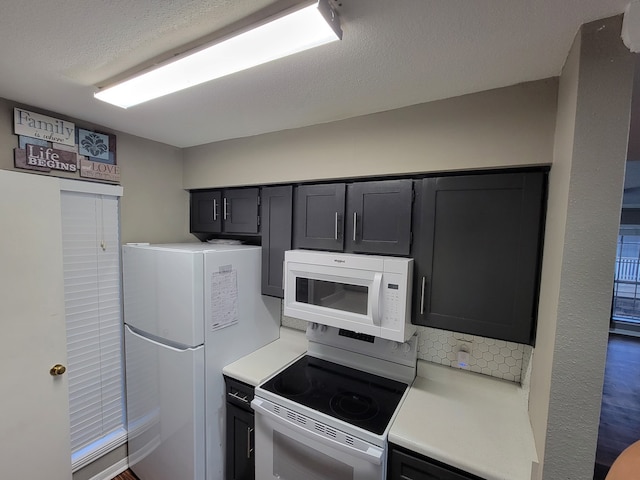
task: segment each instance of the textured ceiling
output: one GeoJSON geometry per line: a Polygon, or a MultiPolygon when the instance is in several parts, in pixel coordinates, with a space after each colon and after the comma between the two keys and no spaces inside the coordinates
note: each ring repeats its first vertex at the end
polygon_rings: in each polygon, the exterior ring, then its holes
{"type": "Polygon", "coordinates": [[[558,75],[577,30],[581,24],[623,12],[629,0],[341,0],[339,9],[344,35],[343,40],[201,85],[124,111],[93,99],[94,85],[150,59],[235,23],[272,4],[275,0],[22,0],[3,3],[0,15],[0,96],[36,107],[180,147],[321,123],[558,75]]]}

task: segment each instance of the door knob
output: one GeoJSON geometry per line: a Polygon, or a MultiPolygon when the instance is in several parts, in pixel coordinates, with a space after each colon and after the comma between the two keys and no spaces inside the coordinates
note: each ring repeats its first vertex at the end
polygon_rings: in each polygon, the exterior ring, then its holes
{"type": "Polygon", "coordinates": [[[66,372],[66,368],[65,366],[60,364],[55,364],[50,370],[50,375],[55,376],[61,375],[65,373],[66,372]]]}

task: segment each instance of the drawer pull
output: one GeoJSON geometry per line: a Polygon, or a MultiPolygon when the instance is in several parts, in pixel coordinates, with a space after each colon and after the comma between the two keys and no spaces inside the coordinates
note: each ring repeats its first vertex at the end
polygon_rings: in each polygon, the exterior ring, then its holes
{"type": "Polygon", "coordinates": [[[247,395],[242,395],[238,393],[240,392],[228,392],[228,395],[247,404],[250,404],[250,402],[247,395]]]}

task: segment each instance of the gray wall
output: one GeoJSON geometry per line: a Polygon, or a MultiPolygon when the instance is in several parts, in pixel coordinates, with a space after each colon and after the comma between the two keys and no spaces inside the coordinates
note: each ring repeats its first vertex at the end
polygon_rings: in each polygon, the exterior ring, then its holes
{"type": "Polygon", "coordinates": [[[421,172],[427,172],[522,165],[550,164],[552,159],[557,87],[557,79],[548,79],[404,108],[310,127],[215,143],[186,149],[184,153],[184,187],[188,189],[223,186],[276,183],[305,180],[421,172]]]}
{"type": "MultiPolygon", "coordinates": [[[[48,112],[0,98],[0,169],[14,170],[13,149],[18,146],[18,137],[13,134],[13,106],[19,106],[28,110],[49,115],[71,121],[84,128],[117,134],[117,161],[121,169],[121,184],[124,190],[121,206],[121,242],[155,242],[197,241],[189,232],[188,209],[189,202],[188,193],[182,188],[182,150],[178,148],[110,130],[79,120],[65,117],[55,112],[48,112]]],[[[55,172],[57,176],[79,178],[77,174],[73,175],[55,172]]]]}
{"type": "Polygon", "coordinates": [[[545,461],[537,477],[551,480],[592,478],[595,456],[608,332],[617,234],[621,207],[632,89],[633,57],[620,40],[621,17],[586,24],[578,33],[563,70],[560,81],[554,161],[550,176],[548,214],[543,265],[538,336],[532,365],[530,411],[539,457],[545,461]]]}

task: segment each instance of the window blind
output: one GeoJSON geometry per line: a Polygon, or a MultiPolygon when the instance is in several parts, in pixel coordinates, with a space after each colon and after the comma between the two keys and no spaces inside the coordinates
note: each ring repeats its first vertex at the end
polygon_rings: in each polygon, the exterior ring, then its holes
{"type": "Polygon", "coordinates": [[[123,369],[118,203],[118,197],[77,192],[61,191],[64,285],[67,340],[71,443],[73,471],[77,470],[126,441],[123,369]]]}

